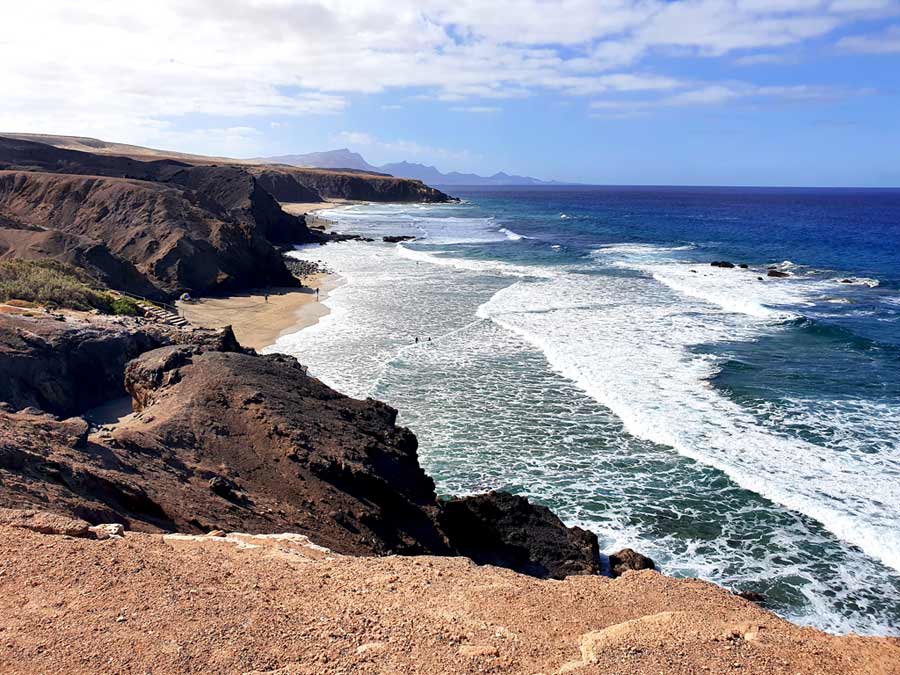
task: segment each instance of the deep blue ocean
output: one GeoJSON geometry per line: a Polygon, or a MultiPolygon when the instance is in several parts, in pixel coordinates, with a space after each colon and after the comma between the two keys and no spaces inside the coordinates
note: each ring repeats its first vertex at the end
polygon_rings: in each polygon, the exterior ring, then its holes
{"type": "Polygon", "coordinates": [[[599,187],[447,189],[464,202],[450,205],[364,205],[327,211],[343,231],[371,234],[411,234],[418,239],[400,245],[354,242],[298,251],[297,256],[325,261],[346,283],[327,299],[332,314],[312,328],[280,339],[275,349],[296,354],[320,378],[355,396],[376,395],[395,406],[420,439],[420,457],[443,495],[506,488],[548,505],[565,519],[596,531],[606,552],[627,544],[656,558],[668,574],[703,577],[731,588],[764,593],[769,608],[796,621],[836,632],[895,634],[900,630],[900,190],[599,187]],[[710,266],[724,259],[734,268],[710,266]]]}

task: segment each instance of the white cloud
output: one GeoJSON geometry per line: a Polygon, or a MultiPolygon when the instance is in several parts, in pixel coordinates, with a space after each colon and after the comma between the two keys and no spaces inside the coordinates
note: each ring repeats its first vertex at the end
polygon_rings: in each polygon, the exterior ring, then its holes
{"type": "Polygon", "coordinates": [[[492,114],[500,112],[501,108],[496,106],[457,106],[451,108],[452,111],[479,114],[492,114]]]}
{"type": "MultiPolygon", "coordinates": [[[[236,119],[341,114],[353,95],[388,91],[446,102],[459,108],[494,108],[490,102],[548,91],[568,96],[593,96],[627,92],[680,92],[686,84],[648,69],[647,57],[654,54],[713,58],[738,51],[744,54],[797,46],[859,21],[896,12],[898,0],[492,0],[158,0],[153,2],[33,0],[5,4],[0,25],[0,129],[89,134],[138,143],[157,142],[191,116],[216,119],[209,126],[226,128],[236,119]]],[[[844,48],[865,51],[893,51],[895,31],[844,39],[844,48]]]]}
{"type": "Polygon", "coordinates": [[[476,156],[466,150],[453,150],[407,140],[383,140],[368,133],[353,131],[342,131],[335,136],[334,140],[339,143],[348,145],[352,149],[369,149],[377,151],[380,157],[386,157],[391,161],[397,161],[412,158],[419,158],[423,157],[456,160],[472,159],[476,156]]]}
{"type": "Polygon", "coordinates": [[[750,102],[758,103],[766,101],[795,102],[832,100],[851,95],[868,95],[874,93],[869,89],[861,89],[848,91],[818,86],[799,85],[789,86],[760,86],[744,82],[731,82],[712,84],[696,84],[677,92],[649,98],[637,99],[604,99],[592,101],[589,105],[594,117],[608,118],[623,118],[649,114],[652,110],[693,106],[712,106],[723,105],[739,101],[743,103],[750,102]]]}
{"type": "Polygon", "coordinates": [[[858,35],[845,37],[838,42],[838,46],[844,50],[861,53],[882,54],[900,53],[900,26],[893,26],[880,33],[872,35],[858,35]]]}

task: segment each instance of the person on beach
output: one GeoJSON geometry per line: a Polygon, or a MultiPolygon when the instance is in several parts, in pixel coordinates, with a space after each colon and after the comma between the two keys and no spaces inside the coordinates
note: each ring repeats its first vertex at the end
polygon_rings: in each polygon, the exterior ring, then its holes
{"type": "Polygon", "coordinates": [[[268,303],[269,299],[269,293],[268,288],[264,293],[264,297],[265,303],[268,303]]]}
{"type": "Polygon", "coordinates": [[[317,288],[315,290],[316,298],[317,302],[319,299],[319,289],[317,288]]]}
{"type": "Polygon", "coordinates": [[[419,343],[419,339],[417,335],[415,338],[415,343],[417,344],[419,343]]]}

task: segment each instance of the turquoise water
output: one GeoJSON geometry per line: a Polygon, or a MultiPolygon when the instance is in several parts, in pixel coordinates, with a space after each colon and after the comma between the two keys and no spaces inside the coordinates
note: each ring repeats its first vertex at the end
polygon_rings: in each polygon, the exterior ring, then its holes
{"type": "Polygon", "coordinates": [[[506,488],[550,506],[568,522],[595,530],[607,552],[625,544],[652,555],[669,574],[699,576],[732,588],[763,592],[771,609],[796,621],[836,632],[894,634],[900,626],[900,322],[900,193],[888,191],[568,190],[465,191],[460,205],[370,205],[330,211],[342,230],[374,234],[415,234],[418,241],[400,245],[356,242],[296,251],[298,257],[323,260],[347,281],[326,300],[332,311],[319,325],[279,340],[274,349],[293,353],[324,381],[353,396],[375,396],[393,404],[420,439],[420,459],[445,495],[506,488]],[[748,268],[720,269],[707,264],[721,258],[746,263],[748,268]],[[772,265],[791,275],[783,280],[765,276],[772,265]]]}

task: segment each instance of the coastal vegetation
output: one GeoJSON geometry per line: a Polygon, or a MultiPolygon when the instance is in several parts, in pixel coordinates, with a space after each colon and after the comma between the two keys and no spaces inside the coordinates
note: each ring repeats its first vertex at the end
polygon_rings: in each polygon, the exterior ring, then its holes
{"type": "Polygon", "coordinates": [[[135,316],[143,314],[135,301],[129,298],[114,294],[103,288],[85,272],[71,265],[52,260],[0,260],[0,301],[34,304],[54,309],[61,308],[87,311],[96,310],[108,314],[135,316]]]}

